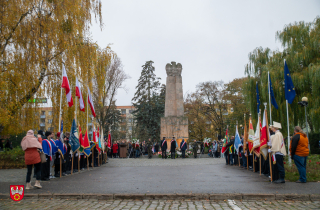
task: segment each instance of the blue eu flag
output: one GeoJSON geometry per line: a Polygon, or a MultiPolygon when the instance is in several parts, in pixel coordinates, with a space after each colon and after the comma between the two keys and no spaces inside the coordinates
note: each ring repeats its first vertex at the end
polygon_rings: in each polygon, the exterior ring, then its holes
{"type": "Polygon", "coordinates": [[[286,63],[286,61],[285,60],[284,71],[285,87],[285,98],[288,102],[290,104],[292,103],[294,99],[296,94],[295,90],[290,74],[288,67],[286,63]]]}
{"type": "Polygon", "coordinates": [[[259,92],[258,85],[258,81],[256,84],[256,91],[257,105],[257,111],[259,114],[260,100],[259,92]]]}
{"type": "Polygon", "coordinates": [[[278,106],[276,101],[275,98],[273,90],[272,85],[270,74],[269,75],[269,87],[270,93],[269,91],[271,98],[271,103],[277,110],[278,108],[278,106]]]}

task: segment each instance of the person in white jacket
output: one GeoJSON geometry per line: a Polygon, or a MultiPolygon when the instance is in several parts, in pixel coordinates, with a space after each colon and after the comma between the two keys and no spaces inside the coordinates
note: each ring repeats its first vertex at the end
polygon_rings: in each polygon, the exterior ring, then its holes
{"type": "Polygon", "coordinates": [[[275,156],[276,164],[279,174],[279,179],[274,181],[274,183],[285,183],[285,179],[284,181],[285,176],[285,172],[283,160],[285,155],[286,155],[286,151],[282,133],[278,130],[281,129],[281,124],[277,122],[273,122],[273,126],[272,129],[275,134],[271,136],[271,142],[267,143],[269,144],[267,145],[272,147],[267,151],[270,153],[274,154],[275,156]]]}

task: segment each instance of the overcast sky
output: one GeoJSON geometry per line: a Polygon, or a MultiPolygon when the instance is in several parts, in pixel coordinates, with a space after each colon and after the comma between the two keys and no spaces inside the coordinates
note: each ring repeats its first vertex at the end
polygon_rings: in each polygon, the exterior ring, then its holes
{"type": "Polygon", "coordinates": [[[93,39],[103,48],[112,43],[113,49],[121,59],[126,73],[132,77],[124,83],[128,91],[119,90],[116,105],[130,105],[142,68],[145,62],[150,60],[154,61],[155,72],[165,85],[166,78],[165,65],[173,61],[182,64],[183,93],[195,91],[196,86],[199,82],[222,80],[227,83],[235,78],[244,77],[244,67],[248,60],[248,53],[260,46],[264,48],[268,47],[272,50],[281,49],[281,45],[275,38],[276,32],[283,29],[286,24],[302,21],[312,22],[320,12],[320,0],[299,1],[295,0],[241,1],[237,0],[233,1],[214,1],[196,0],[192,1],[184,0],[139,0],[102,0],[102,11],[104,26],[102,32],[97,25],[93,25],[91,29],[93,39]]]}

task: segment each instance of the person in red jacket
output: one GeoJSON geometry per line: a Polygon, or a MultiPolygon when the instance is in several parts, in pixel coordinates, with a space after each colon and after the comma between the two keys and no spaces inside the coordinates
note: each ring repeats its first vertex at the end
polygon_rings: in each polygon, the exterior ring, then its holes
{"type": "Polygon", "coordinates": [[[36,182],[34,186],[38,188],[43,188],[40,184],[41,174],[41,160],[39,150],[42,149],[42,146],[34,135],[34,134],[33,130],[29,130],[26,136],[22,139],[21,144],[22,149],[25,151],[25,163],[27,166],[26,188],[27,190],[33,188],[31,185],[31,179],[32,167],[34,164],[36,176],[36,182]]]}
{"type": "Polygon", "coordinates": [[[115,142],[112,147],[113,157],[117,157],[118,151],[118,146],[117,142],[115,142]]]}

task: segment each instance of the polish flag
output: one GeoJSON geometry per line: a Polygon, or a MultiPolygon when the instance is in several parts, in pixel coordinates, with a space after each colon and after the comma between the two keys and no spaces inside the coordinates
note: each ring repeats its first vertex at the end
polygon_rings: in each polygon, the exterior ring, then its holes
{"type": "Polygon", "coordinates": [[[249,129],[248,138],[248,142],[249,152],[252,153],[253,149],[253,143],[255,138],[255,134],[253,128],[253,126],[252,121],[250,116],[249,123],[249,129]]]}
{"type": "Polygon", "coordinates": [[[73,100],[72,97],[69,83],[65,68],[64,64],[63,66],[63,78],[61,87],[65,89],[66,94],[68,103],[68,105],[70,108],[73,104],[73,100]]]}
{"type": "Polygon", "coordinates": [[[267,111],[265,108],[264,113],[262,127],[261,131],[260,146],[260,151],[263,156],[265,160],[267,159],[268,149],[267,145],[269,134],[267,118],[267,111]]]}
{"type": "Polygon", "coordinates": [[[90,89],[88,87],[88,102],[90,106],[92,113],[92,114],[95,118],[96,116],[95,112],[92,98],[90,93],[90,89]]]}
{"type": "Polygon", "coordinates": [[[80,87],[80,84],[77,78],[76,79],[76,96],[78,97],[79,101],[80,110],[84,112],[85,112],[85,106],[83,98],[80,87]]]}

